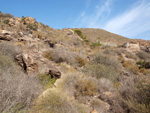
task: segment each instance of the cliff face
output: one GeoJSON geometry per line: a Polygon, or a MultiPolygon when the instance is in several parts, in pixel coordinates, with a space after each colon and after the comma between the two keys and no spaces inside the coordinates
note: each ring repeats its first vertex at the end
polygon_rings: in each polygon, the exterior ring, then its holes
{"type": "Polygon", "coordinates": [[[61,30],[50,28],[49,26],[36,22],[35,18],[27,17],[21,17],[23,18],[14,17],[9,14],[4,14],[0,13],[0,71],[1,75],[0,80],[4,80],[0,84],[0,94],[4,94],[0,101],[0,112],[18,112],[22,111],[34,113],[38,112],[43,113],[83,113],[104,113],[109,112],[111,113],[141,112],[140,110],[145,113],[149,111],[149,101],[142,101],[144,100],[148,100],[149,91],[150,63],[150,50],[149,41],[139,40],[133,40],[117,35],[108,32],[100,29],[89,29],[85,28],[79,29],[71,29],[65,28],[61,30]],[[10,93],[12,88],[15,93],[10,93]],[[3,91],[9,87],[9,89],[5,92],[3,91]],[[22,85],[20,81],[24,81],[22,85]],[[7,85],[10,81],[11,85],[7,85]],[[27,85],[28,83],[28,87],[24,87],[27,85]]]}

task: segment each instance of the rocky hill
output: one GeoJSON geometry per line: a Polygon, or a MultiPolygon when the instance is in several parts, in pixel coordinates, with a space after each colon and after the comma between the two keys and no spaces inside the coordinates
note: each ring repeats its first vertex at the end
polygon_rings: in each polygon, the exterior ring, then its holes
{"type": "Polygon", "coordinates": [[[6,14],[0,13],[0,96],[0,112],[3,113],[47,113],[150,113],[150,97],[149,99],[150,91],[150,42],[143,40],[132,40],[100,29],[78,28],[73,29],[69,28],[65,28],[60,30],[52,28],[48,26],[37,22],[33,17],[14,17],[10,14],[6,14]]]}

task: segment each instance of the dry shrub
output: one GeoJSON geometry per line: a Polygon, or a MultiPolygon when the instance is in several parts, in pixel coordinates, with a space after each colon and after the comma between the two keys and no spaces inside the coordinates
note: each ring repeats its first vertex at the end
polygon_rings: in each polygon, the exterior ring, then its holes
{"type": "Polygon", "coordinates": [[[105,103],[99,99],[94,99],[91,103],[92,108],[95,109],[97,109],[95,110],[99,113],[106,113],[107,111],[106,107],[107,107],[105,103]]]}
{"type": "Polygon", "coordinates": [[[15,65],[13,61],[10,57],[2,55],[2,53],[0,53],[0,69],[6,70],[10,68],[14,69],[13,68],[16,69],[14,68],[15,66],[15,65]]]}
{"type": "Polygon", "coordinates": [[[52,51],[45,51],[43,54],[43,56],[49,60],[52,60],[52,51]]]}
{"type": "Polygon", "coordinates": [[[14,16],[9,13],[0,13],[0,17],[6,17],[4,18],[8,17],[6,18],[12,18],[14,16]]]}
{"type": "Polygon", "coordinates": [[[132,53],[128,52],[125,52],[126,57],[129,58],[136,60],[138,59],[138,57],[132,53]]]}
{"type": "Polygon", "coordinates": [[[33,23],[29,23],[29,25],[28,23],[26,27],[31,30],[36,31],[37,31],[38,27],[38,25],[33,23]]]}
{"type": "Polygon", "coordinates": [[[94,65],[96,63],[97,64],[101,64],[107,66],[109,66],[115,68],[119,67],[119,62],[117,61],[118,60],[110,56],[107,56],[101,53],[99,53],[94,57],[93,61],[94,65]]]}
{"type": "Polygon", "coordinates": [[[137,56],[142,60],[146,61],[150,61],[150,54],[142,51],[141,51],[137,53],[137,56]]]}
{"type": "Polygon", "coordinates": [[[69,50],[63,47],[57,47],[53,50],[52,55],[52,60],[56,62],[57,63],[65,62],[69,64],[74,64],[75,62],[75,55],[76,57],[75,53],[70,52],[69,50]]]}
{"type": "Polygon", "coordinates": [[[61,88],[62,89],[64,89],[62,90],[68,94],[66,95],[72,96],[70,97],[75,97],[77,98],[83,96],[94,96],[98,91],[97,83],[97,79],[96,79],[92,77],[86,76],[84,76],[79,73],[74,73],[76,74],[69,74],[64,76],[66,77],[62,78],[63,80],[59,83],[58,83],[61,88]]]}
{"type": "Polygon", "coordinates": [[[69,64],[74,66],[78,66],[81,67],[85,65],[85,60],[80,56],[75,53],[71,52],[69,52],[71,51],[67,49],[62,47],[56,47],[54,50],[50,51],[48,51],[44,52],[43,56],[48,59],[57,62],[55,63],[60,63],[65,62],[69,64]]]}
{"type": "Polygon", "coordinates": [[[115,70],[114,67],[104,65],[98,64],[89,64],[91,65],[87,65],[84,70],[85,70],[85,74],[86,73],[90,76],[91,76],[95,77],[99,79],[100,78],[106,78],[112,81],[116,81],[119,76],[119,73],[116,68],[115,70]]]}
{"type": "Polygon", "coordinates": [[[141,68],[140,71],[142,73],[147,76],[150,76],[150,69],[141,68]]]}
{"type": "Polygon", "coordinates": [[[75,92],[75,85],[77,84],[79,77],[80,79],[79,73],[71,73],[73,74],[68,74],[63,77],[61,83],[60,82],[60,87],[66,92],[68,92],[72,94],[73,96],[75,92]]]}
{"type": "Polygon", "coordinates": [[[85,60],[81,57],[78,56],[74,58],[76,59],[76,60],[79,65],[79,67],[81,67],[85,65],[85,60]]]}
{"type": "Polygon", "coordinates": [[[111,92],[115,91],[114,86],[113,88],[113,83],[109,80],[105,78],[100,78],[102,79],[98,80],[97,84],[98,90],[100,93],[107,92],[107,91],[111,92]]]}
{"type": "Polygon", "coordinates": [[[120,66],[120,63],[117,61],[118,60],[110,56],[107,56],[101,53],[98,53],[94,58],[91,64],[90,64],[85,67],[85,71],[88,75],[93,76],[97,78],[106,78],[112,81],[118,80],[117,79],[119,75],[118,67],[120,66]]]}
{"type": "Polygon", "coordinates": [[[82,104],[77,102],[78,101],[70,101],[67,97],[67,95],[62,92],[62,91],[54,89],[50,89],[47,93],[48,94],[44,96],[40,96],[39,100],[37,101],[35,105],[31,111],[35,113],[86,113],[90,111],[88,107],[82,104]]]}
{"type": "Polygon", "coordinates": [[[37,78],[38,77],[32,76],[28,76],[23,73],[9,57],[0,55],[0,92],[0,112],[9,112],[13,113],[20,112],[23,110],[28,110],[32,104],[32,101],[37,97],[40,92],[41,88],[41,86],[37,78]]]}
{"type": "Polygon", "coordinates": [[[36,33],[36,37],[40,39],[44,39],[43,38],[42,32],[37,31],[39,32],[36,33]]]}
{"type": "Polygon", "coordinates": [[[107,55],[115,56],[117,54],[113,51],[115,50],[111,48],[107,48],[102,52],[107,55]]]}
{"type": "Polygon", "coordinates": [[[122,48],[106,48],[103,53],[107,55],[116,56],[122,56],[120,55],[127,52],[126,49],[122,48]]]}
{"type": "Polygon", "coordinates": [[[129,71],[134,74],[139,74],[139,69],[137,65],[132,63],[133,62],[128,61],[124,61],[123,64],[124,67],[129,71]]]}
{"type": "Polygon", "coordinates": [[[65,75],[59,83],[56,84],[63,89],[64,92],[67,92],[67,96],[68,95],[72,97],[74,96],[78,98],[87,96],[91,96],[95,95],[99,92],[100,93],[107,91],[115,91],[115,88],[114,90],[113,85],[111,81],[107,79],[103,78],[99,80],[93,77],[85,76],[80,75],[80,73],[74,73],[76,74],[71,74],[65,75]]]}
{"type": "Polygon", "coordinates": [[[134,79],[129,79],[131,80],[127,80],[124,82],[123,83],[121,90],[120,90],[125,103],[130,111],[134,113],[149,113],[150,109],[150,96],[149,98],[150,92],[150,84],[148,80],[146,80],[142,81],[138,79],[137,78],[136,83],[134,79]]]}
{"type": "Polygon", "coordinates": [[[88,77],[82,77],[84,78],[80,78],[75,86],[76,90],[76,95],[75,93],[76,97],[81,96],[94,96],[97,92],[97,87],[95,83],[92,78],[88,77]]]}
{"type": "Polygon", "coordinates": [[[65,95],[61,92],[57,90],[51,90],[53,89],[49,90],[45,96],[41,96],[40,98],[35,105],[33,109],[33,112],[36,113],[40,113],[38,112],[43,113],[72,113],[73,111],[73,109],[70,103],[67,99],[66,95],[65,95]]]}
{"type": "Polygon", "coordinates": [[[135,89],[137,79],[133,77],[129,77],[121,81],[121,88],[120,86],[119,91],[122,97],[125,99],[129,98],[129,96],[134,96],[136,92],[135,89]]]}
{"type": "Polygon", "coordinates": [[[21,53],[22,51],[20,47],[15,46],[11,43],[5,42],[1,43],[0,44],[0,50],[2,54],[10,57],[15,58],[16,56],[17,55],[21,53]]]}
{"type": "Polygon", "coordinates": [[[116,48],[114,51],[117,55],[121,55],[121,54],[126,52],[126,49],[121,47],[122,48],[118,47],[120,48],[116,48]]]}

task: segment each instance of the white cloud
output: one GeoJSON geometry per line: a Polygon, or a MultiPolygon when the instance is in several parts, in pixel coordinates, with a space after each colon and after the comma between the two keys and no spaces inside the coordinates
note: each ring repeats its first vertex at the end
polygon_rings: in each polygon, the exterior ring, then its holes
{"type": "Polygon", "coordinates": [[[90,7],[94,7],[89,4],[93,1],[89,0],[88,0],[86,4],[86,6],[85,10],[81,12],[79,16],[76,20],[75,25],[77,27],[99,28],[101,28],[114,33],[130,38],[139,38],[148,39],[148,37],[150,41],[150,32],[147,31],[150,31],[150,0],[138,0],[133,4],[130,5],[130,9],[128,6],[125,11],[118,15],[114,17],[113,17],[109,14],[114,13],[118,14],[116,13],[118,12],[111,12],[114,10],[111,8],[115,8],[115,6],[117,2],[117,0],[96,0],[100,2],[93,8],[90,7]],[[110,18],[111,16],[111,20],[110,18]],[[94,10],[91,10],[92,9],[94,10]],[[148,34],[145,34],[146,33],[148,34]]]}
{"type": "Polygon", "coordinates": [[[92,18],[90,24],[89,23],[88,27],[98,27],[106,15],[107,15],[111,12],[110,8],[112,1],[111,0],[107,0],[101,5],[97,5],[95,8],[95,12],[93,16],[92,14],[92,18]]]}
{"type": "Polygon", "coordinates": [[[112,0],[97,0],[100,2],[95,6],[93,11],[90,11],[92,13],[89,13],[89,10],[91,0],[88,0],[86,4],[86,7],[84,11],[83,10],[77,19],[76,18],[76,23],[80,23],[78,25],[78,27],[84,27],[82,26],[87,27],[99,27],[100,24],[106,15],[107,15],[111,12],[110,7],[110,6],[112,2],[112,0]],[[99,21],[100,19],[101,21],[99,21]]]}
{"type": "MultiPolygon", "coordinates": [[[[146,0],[142,0],[142,1],[139,2],[139,1],[135,4],[134,5],[131,9],[124,13],[118,16],[107,22],[107,24],[102,28],[109,31],[115,33],[128,37],[132,38],[137,36],[149,30],[150,32],[150,1],[146,0]]],[[[143,38],[142,36],[141,38],[143,38]]]]}

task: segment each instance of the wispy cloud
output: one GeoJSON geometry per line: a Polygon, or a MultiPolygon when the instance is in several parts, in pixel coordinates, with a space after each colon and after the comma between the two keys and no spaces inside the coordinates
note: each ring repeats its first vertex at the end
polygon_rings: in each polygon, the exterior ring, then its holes
{"type": "Polygon", "coordinates": [[[85,10],[81,12],[78,18],[76,19],[76,23],[79,23],[77,27],[84,27],[82,26],[87,27],[100,27],[98,26],[102,24],[99,23],[102,23],[104,19],[105,15],[106,16],[111,12],[110,7],[110,6],[112,2],[112,0],[98,0],[99,3],[95,6],[94,7],[92,11],[90,11],[92,10],[88,8],[90,7],[91,9],[90,4],[91,0],[88,0],[86,4],[86,6],[85,10]],[[100,20],[102,21],[99,21],[100,20]]]}
{"type": "MultiPolygon", "coordinates": [[[[108,21],[106,25],[104,25],[103,29],[105,29],[111,32],[119,34],[127,37],[134,38],[143,33],[149,31],[150,33],[150,1],[148,0],[143,0],[141,1],[141,0],[139,1],[133,5],[131,9],[116,17],[115,17],[109,21],[108,21]]],[[[143,38],[145,37],[140,37],[143,38]]],[[[147,39],[149,38],[144,38],[147,39]]]]}
{"type": "Polygon", "coordinates": [[[92,19],[90,21],[90,25],[89,23],[88,27],[100,27],[101,23],[103,22],[105,17],[108,16],[111,11],[110,7],[112,4],[112,0],[105,0],[105,2],[100,5],[96,5],[95,10],[95,11],[92,15],[92,19]]]}
{"type": "Polygon", "coordinates": [[[75,26],[78,27],[100,28],[101,28],[111,32],[124,36],[130,38],[142,38],[149,39],[150,41],[150,0],[138,0],[134,3],[129,6],[127,6],[125,10],[123,12],[119,12],[117,15],[118,12],[112,12],[118,0],[97,0],[98,2],[96,6],[94,6],[94,8],[90,8],[92,7],[90,3],[93,1],[89,0],[88,0],[86,4],[86,6],[85,10],[82,11],[76,20],[75,26]],[[116,13],[114,14],[118,16],[113,17],[111,13],[116,13]],[[144,34],[147,33],[146,35],[144,34]]]}

